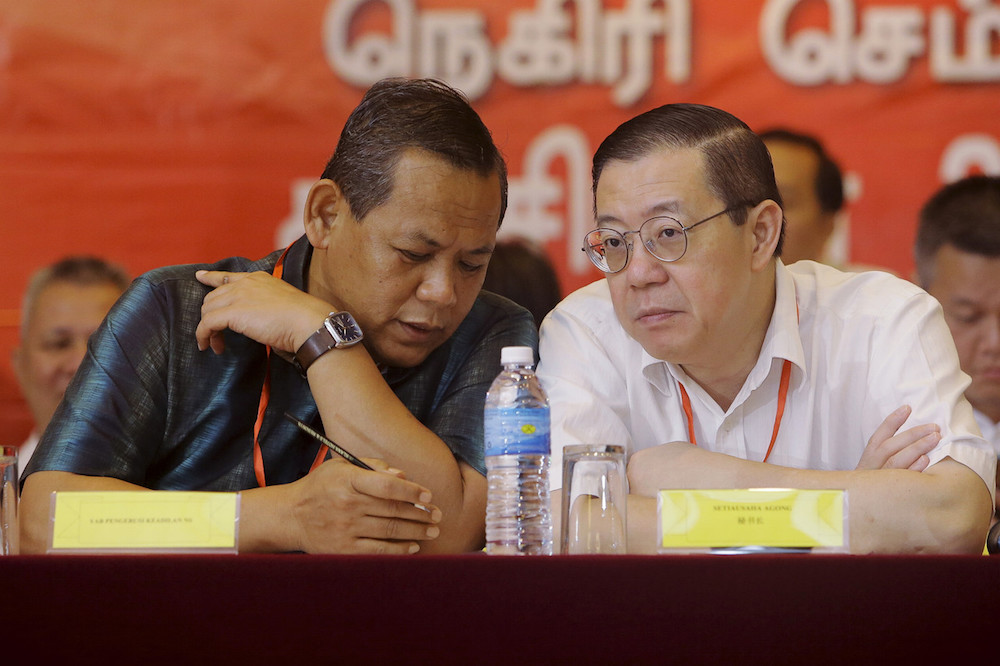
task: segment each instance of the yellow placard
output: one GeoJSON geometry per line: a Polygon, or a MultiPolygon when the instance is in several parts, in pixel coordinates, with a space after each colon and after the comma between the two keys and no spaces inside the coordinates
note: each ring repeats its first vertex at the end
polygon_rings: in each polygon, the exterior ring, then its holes
{"type": "Polygon", "coordinates": [[[848,546],[846,527],[846,492],[841,490],[748,489],[730,490],[661,490],[658,497],[659,541],[661,550],[700,550],[720,548],[759,547],[766,548],[812,548],[846,551],[848,546]]]}
{"type": "Polygon", "coordinates": [[[236,551],[239,499],[238,493],[170,491],[113,491],[109,492],[53,492],[51,523],[52,527],[50,552],[108,551],[117,552],[236,551]]]}

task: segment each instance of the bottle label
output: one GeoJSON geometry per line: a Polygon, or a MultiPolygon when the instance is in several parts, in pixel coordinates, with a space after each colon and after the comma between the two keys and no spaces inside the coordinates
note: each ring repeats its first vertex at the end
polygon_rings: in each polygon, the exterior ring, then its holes
{"type": "Polygon", "coordinates": [[[550,453],[550,417],[548,408],[521,408],[507,407],[487,410],[484,422],[485,448],[485,456],[513,454],[541,454],[546,455],[550,453]]]}

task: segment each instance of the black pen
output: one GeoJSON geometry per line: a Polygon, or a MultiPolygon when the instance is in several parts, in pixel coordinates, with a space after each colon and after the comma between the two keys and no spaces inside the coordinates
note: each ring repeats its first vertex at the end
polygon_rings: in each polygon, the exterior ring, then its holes
{"type": "Polygon", "coordinates": [[[296,425],[302,430],[354,465],[364,469],[374,471],[374,469],[363,461],[344,449],[328,438],[289,413],[285,412],[285,417],[296,425]]]}
{"type": "MultiPolygon", "coordinates": [[[[361,468],[372,471],[376,470],[357,457],[308,425],[289,413],[285,411],[284,416],[306,433],[326,446],[349,462],[361,468]]],[[[414,503],[414,506],[429,513],[431,512],[429,508],[419,503],[414,503]]]]}

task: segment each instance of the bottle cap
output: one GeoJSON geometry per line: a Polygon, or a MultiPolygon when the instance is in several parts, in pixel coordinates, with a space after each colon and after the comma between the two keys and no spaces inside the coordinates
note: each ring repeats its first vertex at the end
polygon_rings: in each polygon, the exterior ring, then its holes
{"type": "Polygon", "coordinates": [[[534,362],[534,351],[532,347],[526,346],[508,346],[501,349],[501,365],[513,364],[532,365],[534,362]]]}

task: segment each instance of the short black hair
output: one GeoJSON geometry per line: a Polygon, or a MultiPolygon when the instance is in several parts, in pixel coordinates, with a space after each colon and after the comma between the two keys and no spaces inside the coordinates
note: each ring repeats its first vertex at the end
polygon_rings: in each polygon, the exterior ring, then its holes
{"type": "Polygon", "coordinates": [[[506,164],[488,129],[462,93],[440,81],[429,79],[390,78],[381,80],[370,87],[346,121],[334,153],[320,177],[336,182],[348,202],[353,216],[360,221],[373,209],[385,203],[391,196],[396,166],[403,152],[411,147],[435,153],[457,168],[472,171],[481,176],[498,175],[501,189],[501,208],[497,225],[501,223],[506,209],[508,184],[506,164]]]}
{"type": "Polygon", "coordinates": [[[798,132],[785,128],[773,128],[760,133],[761,140],[766,141],[784,142],[806,148],[815,154],[818,160],[818,169],[814,185],[816,196],[822,210],[827,213],[836,213],[842,209],[844,204],[844,188],[842,172],[838,164],[827,152],[821,141],[814,136],[798,132]]]}
{"type": "MultiPolygon", "coordinates": [[[[613,160],[630,161],[638,160],[661,148],[679,149],[690,148],[699,150],[705,157],[707,185],[717,198],[734,211],[729,215],[735,224],[742,225],[747,221],[747,209],[769,198],[781,206],[782,202],[776,183],[770,155],[760,138],[742,121],[726,111],[705,105],[678,103],[658,107],[624,122],[602,142],[593,159],[592,186],[595,197],[600,176],[607,163],[613,160]]],[[[773,256],[780,256],[784,242],[785,225],[783,219],[781,234],[773,256]]]]}
{"type": "Polygon", "coordinates": [[[561,290],[557,274],[551,262],[543,249],[525,239],[515,238],[498,241],[493,252],[482,288],[508,298],[529,310],[534,318],[537,328],[545,317],[561,300],[561,290]]]}
{"type": "Polygon", "coordinates": [[[1000,257],[1000,176],[977,175],[958,180],[939,189],[924,205],[920,211],[914,253],[918,276],[922,286],[927,287],[933,279],[933,260],[943,245],[949,244],[962,251],[989,257],[1000,257]]]}

